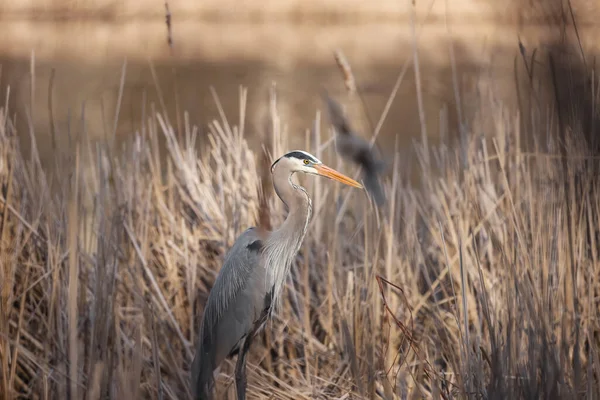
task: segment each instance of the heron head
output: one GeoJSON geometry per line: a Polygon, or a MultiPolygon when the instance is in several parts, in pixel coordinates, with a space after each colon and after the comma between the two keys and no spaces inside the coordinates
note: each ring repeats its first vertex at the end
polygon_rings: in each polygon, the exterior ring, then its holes
{"type": "Polygon", "coordinates": [[[309,174],[324,176],[353,187],[359,188],[363,188],[362,185],[353,179],[325,165],[318,159],[314,156],[304,151],[296,150],[287,153],[274,162],[271,167],[271,172],[273,173],[275,167],[284,167],[290,174],[296,172],[301,172],[309,174]]]}

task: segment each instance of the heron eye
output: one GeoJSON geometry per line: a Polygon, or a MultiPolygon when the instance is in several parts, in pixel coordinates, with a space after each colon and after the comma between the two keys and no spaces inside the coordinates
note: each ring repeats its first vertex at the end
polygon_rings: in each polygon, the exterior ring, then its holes
{"type": "Polygon", "coordinates": [[[308,159],[304,159],[304,164],[307,165],[308,165],[310,161],[308,159]]]}

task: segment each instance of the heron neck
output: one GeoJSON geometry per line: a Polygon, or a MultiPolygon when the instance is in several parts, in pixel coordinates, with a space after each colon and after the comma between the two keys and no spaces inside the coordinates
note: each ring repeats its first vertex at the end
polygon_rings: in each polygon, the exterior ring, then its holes
{"type": "Polygon", "coordinates": [[[288,210],[288,214],[282,225],[272,232],[265,247],[266,268],[273,288],[273,306],[277,307],[280,303],[280,297],[292,264],[305,236],[312,213],[312,203],[305,189],[298,184],[293,182],[292,175],[283,176],[276,171],[273,175],[275,191],[288,210]]]}
{"type": "Polygon", "coordinates": [[[285,186],[286,189],[281,193],[280,198],[285,204],[288,210],[288,214],[285,220],[281,226],[272,233],[279,239],[283,237],[287,238],[288,244],[295,243],[292,247],[295,256],[300,247],[306,233],[309,221],[312,215],[312,202],[305,189],[297,183],[293,183],[290,175],[289,184],[285,186]]]}

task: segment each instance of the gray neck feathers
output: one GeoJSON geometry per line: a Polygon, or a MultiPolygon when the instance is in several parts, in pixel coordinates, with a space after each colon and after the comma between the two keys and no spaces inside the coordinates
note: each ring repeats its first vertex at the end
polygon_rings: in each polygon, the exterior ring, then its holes
{"type": "Polygon", "coordinates": [[[312,213],[312,203],[305,189],[301,186],[292,182],[292,174],[285,178],[276,172],[274,176],[274,184],[276,192],[280,198],[286,205],[289,212],[285,221],[277,230],[273,231],[266,243],[264,249],[265,265],[267,273],[268,286],[273,288],[272,308],[277,309],[281,304],[281,295],[291,267],[304,239],[312,213]]]}

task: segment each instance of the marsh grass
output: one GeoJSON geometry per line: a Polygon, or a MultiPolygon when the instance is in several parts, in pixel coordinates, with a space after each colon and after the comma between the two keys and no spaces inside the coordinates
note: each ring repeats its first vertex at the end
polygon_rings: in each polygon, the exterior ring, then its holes
{"type": "MultiPolygon", "coordinates": [[[[421,171],[421,184],[414,186],[397,154],[386,186],[390,203],[376,214],[364,193],[325,180],[301,178],[313,198],[315,213],[288,284],[285,305],[252,350],[249,362],[249,398],[289,399],[412,398],[597,398],[600,394],[599,325],[598,321],[600,194],[594,167],[600,161],[582,144],[576,130],[565,133],[562,154],[552,123],[532,127],[532,132],[521,132],[519,116],[509,113],[487,92],[458,143],[445,140],[437,146],[417,143],[415,168],[421,171]],[[534,138],[532,147],[525,152],[519,141],[524,133],[534,138]]],[[[111,141],[90,142],[83,127],[68,150],[57,152],[54,172],[48,173],[41,165],[34,145],[31,154],[22,155],[9,109],[0,110],[0,280],[0,394],[1,398],[188,399],[188,377],[202,310],[225,253],[242,230],[257,223],[260,205],[262,154],[253,152],[244,136],[246,91],[240,88],[240,113],[235,124],[223,114],[209,125],[208,147],[197,150],[198,131],[184,113],[178,134],[163,113],[150,106],[129,145],[117,151],[111,141]]],[[[289,138],[273,95],[269,107],[269,136],[264,142],[273,159],[288,151],[289,138]]],[[[320,132],[318,115],[314,129],[306,135],[306,149],[336,168],[351,173],[353,167],[341,163],[326,143],[332,132],[320,132]]],[[[232,362],[223,364],[218,378],[218,398],[233,398],[232,362]]],[[[269,196],[270,224],[277,227],[286,215],[280,200],[269,196]]]]}

